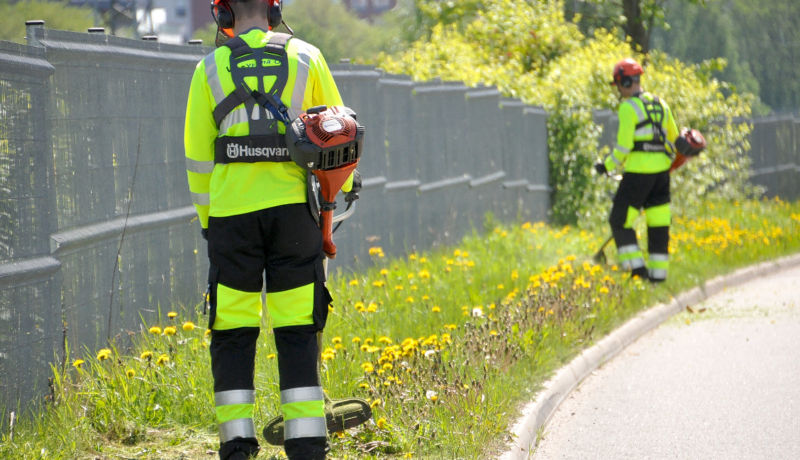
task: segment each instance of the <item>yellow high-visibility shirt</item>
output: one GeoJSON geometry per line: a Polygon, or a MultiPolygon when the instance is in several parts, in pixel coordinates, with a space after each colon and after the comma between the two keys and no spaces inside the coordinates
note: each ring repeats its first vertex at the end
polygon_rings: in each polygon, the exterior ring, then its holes
{"type": "MultiPolygon", "coordinates": [[[[307,202],[306,171],[293,162],[271,162],[214,164],[215,140],[222,135],[238,137],[249,135],[249,120],[243,103],[225,118],[218,129],[213,116],[214,107],[236,88],[230,72],[230,48],[222,46],[199,62],[192,78],[186,114],[184,143],[189,187],[202,227],[208,228],[208,216],[221,217],[243,214],[286,204],[303,203],[307,202]]],[[[289,70],[287,83],[280,97],[294,117],[311,107],[323,105],[330,107],[344,105],[324,57],[316,47],[293,37],[286,46],[289,70]]],[[[274,32],[252,29],[239,36],[252,48],[263,48],[274,32]]],[[[276,79],[267,76],[264,89],[269,90],[276,79]]],[[[279,121],[279,133],[285,133],[285,126],[279,121]]]]}
{"type": "MultiPolygon", "coordinates": [[[[633,151],[635,142],[656,140],[656,134],[652,123],[646,123],[637,130],[636,125],[647,120],[647,114],[644,103],[653,104],[654,96],[646,92],[640,94],[636,97],[626,98],[620,105],[618,110],[619,124],[617,143],[613,151],[605,160],[605,166],[611,172],[619,166],[624,166],[624,172],[641,173],[656,173],[669,170],[672,160],[665,152],[655,152],[633,151]]],[[[662,120],[653,120],[661,123],[666,132],[666,139],[673,144],[679,135],[678,129],[671,110],[664,100],[660,99],[664,115],[662,120]]],[[[674,154],[668,143],[667,150],[674,154]]]]}

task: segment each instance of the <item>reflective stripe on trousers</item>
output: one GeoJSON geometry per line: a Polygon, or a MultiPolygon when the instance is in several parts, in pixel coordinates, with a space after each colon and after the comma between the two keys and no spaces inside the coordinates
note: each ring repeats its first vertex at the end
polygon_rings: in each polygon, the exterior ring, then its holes
{"type": "Polygon", "coordinates": [[[253,418],[253,407],[255,400],[255,391],[251,390],[231,390],[215,393],[215,402],[219,433],[220,442],[224,443],[236,438],[256,438],[256,433],[253,418]]]}
{"type": "Polygon", "coordinates": [[[660,280],[664,280],[667,278],[669,263],[669,254],[662,254],[654,253],[650,255],[648,263],[649,275],[651,279],[660,280]]]}
{"type": "Polygon", "coordinates": [[[325,437],[327,433],[326,421],[324,414],[324,395],[321,386],[301,387],[281,391],[281,408],[285,419],[284,440],[314,437],[325,437]]]}

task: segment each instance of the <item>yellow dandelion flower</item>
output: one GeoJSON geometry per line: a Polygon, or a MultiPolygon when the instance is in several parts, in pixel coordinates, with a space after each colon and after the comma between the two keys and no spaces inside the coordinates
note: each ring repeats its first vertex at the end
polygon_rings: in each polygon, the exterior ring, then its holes
{"type": "Polygon", "coordinates": [[[504,289],[504,285],[503,284],[499,284],[498,286],[497,284],[497,289],[504,289]]]}
{"type": "Polygon", "coordinates": [[[605,294],[609,293],[609,289],[606,287],[604,286],[599,289],[599,292],[605,294]]]}
{"type": "Polygon", "coordinates": [[[370,247],[368,251],[371,256],[377,255],[383,252],[381,247],[370,247]]]}
{"type": "Polygon", "coordinates": [[[470,260],[466,263],[467,267],[473,267],[475,266],[475,262],[470,260]]]}
{"type": "Polygon", "coordinates": [[[371,363],[367,362],[361,364],[361,367],[365,373],[370,373],[374,371],[374,367],[371,363]]]}
{"type": "Polygon", "coordinates": [[[73,362],[73,367],[78,368],[80,368],[85,362],[85,361],[81,359],[78,359],[73,362]]]}
{"type": "Polygon", "coordinates": [[[353,343],[360,343],[361,341],[361,339],[360,338],[356,336],[357,337],[352,337],[354,338],[350,341],[353,343]]]}
{"type": "Polygon", "coordinates": [[[276,358],[276,354],[275,353],[271,353],[267,355],[266,359],[270,360],[276,358]]]}
{"type": "Polygon", "coordinates": [[[490,335],[494,336],[498,335],[498,331],[494,330],[491,330],[490,333],[490,335]]]}
{"type": "Polygon", "coordinates": [[[134,370],[133,369],[129,369],[126,371],[126,375],[128,379],[132,379],[135,375],[136,374],[134,370]]]}
{"type": "Polygon", "coordinates": [[[458,249],[456,249],[453,254],[456,258],[457,257],[460,255],[461,255],[461,251],[458,249]]]}
{"type": "Polygon", "coordinates": [[[170,360],[168,356],[169,355],[163,354],[161,355],[160,355],[157,361],[157,364],[160,365],[166,365],[170,360]]]}
{"type": "Polygon", "coordinates": [[[494,309],[496,308],[496,304],[495,303],[491,303],[488,307],[490,309],[494,309]]]}
{"type": "Polygon", "coordinates": [[[401,285],[397,285],[393,288],[398,291],[399,291],[403,290],[403,286],[401,285]]]}
{"type": "Polygon", "coordinates": [[[364,310],[365,308],[364,303],[362,302],[356,302],[354,306],[356,310],[360,312],[364,310]]]}
{"type": "MultiPolygon", "coordinates": [[[[421,257],[419,260],[420,263],[426,263],[427,261],[427,259],[425,257],[421,257]]],[[[800,218],[798,219],[799,221],[800,219],[800,218]]]]}
{"type": "Polygon", "coordinates": [[[377,311],[377,304],[373,303],[370,303],[367,308],[367,311],[371,313],[373,313],[377,311]]]}
{"type": "Polygon", "coordinates": [[[414,273],[408,273],[407,278],[409,279],[413,279],[415,277],[414,273]]]}
{"type": "Polygon", "coordinates": [[[380,270],[380,275],[387,276],[389,273],[388,269],[384,269],[386,268],[380,270]]]}
{"type": "Polygon", "coordinates": [[[359,281],[357,279],[353,279],[348,283],[350,287],[351,286],[357,286],[359,285],[359,281]]]}
{"type": "Polygon", "coordinates": [[[176,328],[172,326],[169,326],[164,328],[164,335],[171,336],[176,334],[177,333],[177,329],[176,328]]]}
{"type": "Polygon", "coordinates": [[[385,418],[380,418],[376,423],[378,429],[384,429],[386,426],[387,422],[385,418]]]}
{"type": "Polygon", "coordinates": [[[338,344],[342,343],[342,338],[338,336],[336,337],[335,337],[330,341],[334,344],[338,344]]]}
{"type": "Polygon", "coordinates": [[[463,251],[461,255],[464,259],[465,258],[469,257],[469,253],[467,251],[463,251]]]}
{"type": "Polygon", "coordinates": [[[151,360],[153,356],[152,352],[148,351],[144,351],[140,356],[140,359],[143,361],[149,361],[151,360]]]}
{"type": "Polygon", "coordinates": [[[406,302],[411,303],[415,302],[414,301],[414,298],[410,296],[406,298],[406,302]]]}
{"type": "Polygon", "coordinates": [[[153,335],[160,335],[162,331],[160,327],[156,326],[154,326],[149,328],[149,333],[153,335]]]}
{"type": "Polygon", "coordinates": [[[409,255],[409,259],[411,260],[415,260],[417,259],[417,255],[414,253],[413,253],[409,255]]]}
{"type": "Polygon", "coordinates": [[[518,274],[517,270],[513,270],[511,274],[511,278],[513,282],[519,278],[519,274],[518,274]]]}
{"type": "Polygon", "coordinates": [[[385,370],[391,370],[393,369],[393,365],[391,363],[387,362],[388,363],[383,364],[382,368],[385,370]]]}
{"type": "Polygon", "coordinates": [[[369,384],[365,383],[361,383],[360,385],[359,383],[359,387],[363,389],[367,389],[369,388],[369,384]]]}
{"type": "Polygon", "coordinates": [[[374,342],[375,341],[371,338],[367,338],[364,340],[364,344],[367,345],[368,345],[374,342]]]}
{"type": "Polygon", "coordinates": [[[177,317],[177,313],[173,311],[172,311],[167,314],[167,316],[171,319],[175,319],[173,318],[177,317]]]}
{"type": "Polygon", "coordinates": [[[370,403],[370,407],[373,408],[374,408],[381,404],[382,403],[381,399],[376,399],[370,403]]]}
{"type": "Polygon", "coordinates": [[[419,273],[420,278],[426,279],[430,278],[430,272],[426,269],[422,269],[424,270],[419,271],[418,275],[419,273]]]}
{"type": "Polygon", "coordinates": [[[523,226],[520,228],[525,229],[530,229],[532,225],[531,224],[530,222],[525,222],[525,223],[521,225],[523,226]]]}
{"type": "Polygon", "coordinates": [[[392,344],[392,340],[389,337],[385,336],[381,336],[378,340],[378,342],[386,344],[392,344]]]}
{"type": "Polygon", "coordinates": [[[97,355],[97,359],[98,361],[102,361],[109,358],[111,354],[111,350],[106,348],[106,349],[100,349],[97,355]]]}
{"type": "Polygon", "coordinates": [[[185,331],[189,332],[194,330],[195,326],[192,322],[187,322],[183,324],[182,329],[185,331]]]}
{"type": "Polygon", "coordinates": [[[454,324],[448,324],[444,326],[444,327],[449,330],[454,330],[458,327],[454,324]]]}
{"type": "Polygon", "coordinates": [[[429,300],[430,298],[427,294],[425,295],[423,295],[421,299],[424,300],[429,300]]]}
{"type": "Polygon", "coordinates": [[[436,306],[435,305],[432,309],[432,312],[437,313],[441,312],[441,311],[440,307],[436,306]]]}
{"type": "Polygon", "coordinates": [[[386,284],[383,281],[379,280],[372,282],[372,284],[373,286],[378,287],[382,287],[386,284]]]}

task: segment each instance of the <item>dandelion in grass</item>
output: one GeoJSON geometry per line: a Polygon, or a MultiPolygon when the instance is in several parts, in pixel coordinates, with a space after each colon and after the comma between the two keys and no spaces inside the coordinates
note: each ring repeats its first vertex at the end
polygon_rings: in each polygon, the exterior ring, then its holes
{"type": "Polygon", "coordinates": [[[419,273],[420,278],[427,279],[431,278],[430,277],[430,272],[426,269],[422,269],[424,270],[419,271],[418,275],[419,273]]]}
{"type": "Polygon", "coordinates": [[[111,350],[106,348],[107,349],[100,349],[97,355],[97,360],[99,361],[103,361],[109,358],[111,354],[111,350]]]}
{"type": "Polygon", "coordinates": [[[175,335],[177,333],[177,329],[176,328],[172,326],[169,326],[164,328],[164,335],[169,336],[175,335]]]}
{"type": "Polygon", "coordinates": [[[211,330],[209,329],[207,329],[204,334],[204,337],[209,337],[207,336],[211,335],[211,330]]]}
{"type": "Polygon", "coordinates": [[[453,254],[456,258],[457,257],[461,255],[461,250],[457,249],[456,249],[453,254]]]}
{"type": "Polygon", "coordinates": [[[153,353],[150,351],[144,351],[140,356],[140,360],[145,361],[151,361],[153,356],[153,353]]]}
{"type": "Polygon", "coordinates": [[[334,344],[341,344],[342,342],[342,338],[338,336],[336,337],[335,337],[330,341],[334,344]]]}
{"type": "Polygon", "coordinates": [[[379,254],[383,252],[381,247],[370,247],[368,251],[369,255],[374,256],[379,254]]]}
{"type": "Polygon", "coordinates": [[[386,419],[384,418],[380,418],[376,423],[378,429],[383,429],[386,427],[387,423],[386,419]]]}
{"type": "Polygon", "coordinates": [[[375,281],[371,284],[375,287],[379,287],[379,288],[384,286],[385,284],[383,281],[379,280],[375,281]]]}
{"type": "Polygon", "coordinates": [[[371,338],[367,338],[364,340],[364,344],[367,345],[368,345],[374,342],[375,341],[371,338]]]}
{"type": "Polygon", "coordinates": [[[177,317],[177,312],[171,311],[172,312],[168,312],[167,316],[171,319],[173,319],[177,317]]]}
{"type": "Polygon", "coordinates": [[[128,369],[126,372],[126,377],[129,379],[131,379],[135,377],[136,373],[133,369],[128,369]]]}
{"type": "Polygon", "coordinates": [[[517,270],[513,270],[511,274],[511,278],[513,282],[514,281],[518,279],[519,277],[518,271],[517,270]]]}
{"type": "Polygon", "coordinates": [[[193,331],[195,329],[195,325],[191,322],[185,322],[182,327],[183,330],[189,332],[193,331]]]}
{"type": "Polygon", "coordinates": [[[358,336],[354,337],[353,337],[351,341],[352,343],[356,343],[356,344],[361,342],[361,341],[360,337],[356,337],[358,336]]]}
{"type": "Polygon", "coordinates": [[[438,399],[438,397],[435,391],[431,390],[427,390],[425,396],[429,401],[436,402],[438,399]]]}
{"type": "Polygon", "coordinates": [[[378,307],[377,304],[373,303],[370,303],[367,307],[367,311],[371,313],[372,313],[376,312],[378,307]]]}
{"type": "Polygon", "coordinates": [[[153,335],[160,335],[162,332],[161,328],[157,326],[154,326],[149,328],[149,333],[153,335]]]}
{"type": "Polygon", "coordinates": [[[390,344],[392,344],[392,340],[389,337],[385,336],[381,336],[378,340],[379,343],[390,344]]]}
{"type": "Polygon", "coordinates": [[[599,291],[600,293],[605,294],[609,293],[609,289],[607,287],[603,286],[599,288],[599,291]]]}
{"type": "Polygon", "coordinates": [[[85,363],[85,361],[81,359],[78,359],[73,362],[72,366],[80,370],[81,366],[85,363]]]}
{"type": "Polygon", "coordinates": [[[380,399],[376,399],[370,403],[370,407],[374,409],[376,407],[382,404],[382,400],[380,399]]]}
{"type": "Polygon", "coordinates": [[[354,307],[358,312],[362,312],[366,309],[363,302],[356,302],[354,306],[354,307]]]}
{"type": "Polygon", "coordinates": [[[387,276],[389,273],[388,269],[384,269],[386,268],[380,270],[380,274],[384,276],[387,276]]]}
{"type": "Polygon", "coordinates": [[[165,354],[161,354],[157,360],[157,364],[162,366],[168,364],[170,360],[169,356],[165,354]]]}
{"type": "Polygon", "coordinates": [[[448,324],[444,326],[446,330],[447,329],[450,330],[454,330],[458,327],[454,324],[448,324]]]}
{"type": "Polygon", "coordinates": [[[374,367],[371,363],[367,362],[361,364],[361,367],[365,373],[370,373],[374,371],[374,367]]]}
{"type": "Polygon", "coordinates": [[[530,222],[526,222],[520,227],[523,229],[530,229],[532,225],[531,224],[530,222]]]}
{"type": "Polygon", "coordinates": [[[504,289],[504,285],[502,284],[498,284],[497,287],[497,289],[504,289]]]}
{"type": "Polygon", "coordinates": [[[361,383],[360,385],[359,383],[359,387],[362,389],[367,389],[369,388],[369,384],[365,383],[361,383]]]}
{"type": "Polygon", "coordinates": [[[401,291],[403,290],[403,286],[401,285],[397,285],[393,288],[397,291],[401,291]]]}
{"type": "Polygon", "coordinates": [[[359,285],[359,281],[357,279],[353,279],[348,283],[350,287],[351,286],[357,286],[359,285]]]}
{"type": "Polygon", "coordinates": [[[441,308],[437,306],[433,306],[431,310],[433,313],[437,313],[441,312],[441,308]]]}
{"type": "Polygon", "coordinates": [[[406,302],[409,303],[413,303],[415,301],[413,297],[410,296],[406,298],[406,302]]]}
{"type": "MultiPolygon", "coordinates": [[[[420,263],[426,263],[427,261],[428,260],[424,257],[421,257],[419,260],[420,263]]],[[[798,217],[798,220],[800,220],[800,217],[798,217]]]]}

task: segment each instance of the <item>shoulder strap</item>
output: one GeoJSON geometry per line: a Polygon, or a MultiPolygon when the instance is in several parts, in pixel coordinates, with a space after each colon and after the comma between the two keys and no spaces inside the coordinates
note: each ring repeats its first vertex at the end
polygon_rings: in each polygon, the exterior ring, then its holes
{"type": "Polygon", "coordinates": [[[286,47],[289,41],[292,37],[291,35],[283,33],[279,33],[275,32],[270,38],[265,48],[268,53],[273,54],[282,55],[286,55],[286,47]]]}

